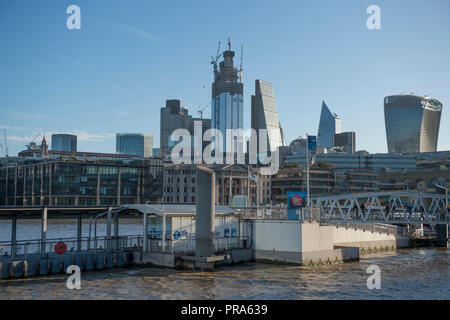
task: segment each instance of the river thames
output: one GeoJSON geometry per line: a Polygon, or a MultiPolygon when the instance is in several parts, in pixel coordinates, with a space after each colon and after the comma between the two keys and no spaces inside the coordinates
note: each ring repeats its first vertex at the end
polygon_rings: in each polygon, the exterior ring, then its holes
{"type": "MultiPolygon", "coordinates": [[[[213,272],[181,271],[159,268],[131,268],[84,272],[81,275],[81,290],[69,290],[66,286],[66,281],[69,275],[61,275],[9,280],[0,280],[0,299],[193,299],[213,299],[217,300],[238,299],[258,300],[263,299],[444,299],[450,299],[450,250],[435,248],[405,249],[362,256],[360,262],[338,265],[309,268],[271,264],[249,263],[230,267],[222,267],[213,272]],[[378,265],[381,271],[381,289],[369,290],[367,286],[368,273],[367,268],[371,265],[378,265]]],[[[20,221],[18,227],[18,238],[27,239],[38,238],[40,225],[39,221],[20,221]]],[[[52,220],[49,224],[50,237],[58,237],[63,234],[67,237],[75,236],[73,226],[52,220]]],[[[136,221],[122,221],[120,234],[136,234],[142,231],[142,225],[136,221]]],[[[0,240],[9,240],[10,224],[5,221],[0,223],[0,240]]],[[[99,227],[99,233],[105,232],[103,223],[99,227]]],[[[83,225],[85,233],[88,226],[83,225]]]]}
{"type": "Polygon", "coordinates": [[[432,248],[424,249],[404,249],[393,252],[363,256],[360,262],[311,268],[250,263],[237,266],[220,268],[213,272],[177,271],[169,269],[151,268],[133,268],[86,272],[82,273],[81,290],[70,290],[66,288],[67,275],[50,276],[39,278],[0,281],[0,299],[194,299],[213,299],[217,300],[238,299],[249,299],[253,300],[268,299],[282,300],[287,299],[450,299],[450,251],[432,248]],[[367,267],[374,264],[381,268],[381,290],[368,290],[367,285],[367,267]]]}

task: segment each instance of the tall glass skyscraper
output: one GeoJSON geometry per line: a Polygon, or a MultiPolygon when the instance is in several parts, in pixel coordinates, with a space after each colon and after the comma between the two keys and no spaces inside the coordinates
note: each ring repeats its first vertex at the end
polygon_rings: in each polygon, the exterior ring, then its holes
{"type": "Polygon", "coordinates": [[[153,135],[149,134],[131,133],[116,133],[116,153],[130,155],[134,155],[147,158],[153,156],[153,135]]]}
{"type": "Polygon", "coordinates": [[[77,152],[77,137],[76,135],[66,134],[52,134],[51,141],[51,150],[54,151],[77,152]]]}
{"type": "Polygon", "coordinates": [[[318,132],[317,139],[317,144],[323,148],[329,149],[333,147],[333,138],[335,133],[341,133],[341,121],[336,114],[332,113],[325,103],[323,100],[320,119],[318,132]]]}
{"type": "Polygon", "coordinates": [[[438,137],[442,108],[442,104],[435,99],[425,96],[425,97],[413,95],[395,95],[384,98],[384,107],[386,131],[388,150],[389,153],[409,153],[436,152],[438,137]]]}
{"type": "MultiPolygon", "coordinates": [[[[227,50],[223,52],[224,61],[220,62],[220,66],[219,70],[214,62],[214,81],[212,85],[211,121],[211,128],[219,129],[222,133],[223,137],[222,152],[228,152],[231,150],[226,150],[226,146],[225,142],[227,129],[243,129],[243,83],[238,82],[238,70],[233,65],[234,51],[227,50]]],[[[235,140],[234,147],[234,152],[236,152],[238,146],[235,140]]]]}
{"type": "MultiPolygon", "coordinates": [[[[251,128],[256,130],[259,138],[259,130],[263,129],[267,129],[267,151],[275,151],[278,147],[283,146],[282,136],[275,100],[272,83],[262,80],[255,80],[255,94],[251,98],[251,128]]],[[[259,150],[259,143],[258,148],[259,150]]]]}

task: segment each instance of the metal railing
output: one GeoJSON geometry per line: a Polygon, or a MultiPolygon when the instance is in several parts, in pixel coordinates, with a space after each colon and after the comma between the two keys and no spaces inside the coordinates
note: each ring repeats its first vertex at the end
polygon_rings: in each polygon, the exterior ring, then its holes
{"type": "Polygon", "coordinates": [[[273,208],[267,208],[262,207],[258,208],[247,208],[243,209],[244,211],[244,219],[250,219],[273,220],[284,220],[288,219],[288,215],[287,210],[286,208],[278,208],[271,207],[273,208]]]}
{"type": "MultiPolygon", "coordinates": [[[[250,244],[249,237],[215,237],[213,240],[213,245],[216,252],[222,252],[233,249],[248,249],[250,244]]],[[[195,252],[195,239],[189,239],[169,240],[166,247],[164,252],[179,253],[191,253],[195,252]]]]}
{"type": "MultiPolygon", "coordinates": [[[[40,240],[18,240],[14,244],[10,241],[0,241],[0,260],[13,260],[17,258],[26,259],[30,256],[40,254],[51,254],[55,253],[55,245],[62,241],[66,246],[68,254],[83,251],[92,251],[90,252],[102,251],[115,252],[130,249],[143,250],[143,245],[144,237],[141,235],[125,235],[127,236],[112,237],[109,239],[104,236],[94,238],[84,237],[80,239],[74,238],[62,238],[48,239],[44,242],[40,240]]],[[[176,240],[168,238],[163,241],[161,234],[157,235],[149,235],[147,239],[148,243],[147,252],[160,253],[190,253],[195,252],[195,238],[183,239],[176,240]]],[[[244,249],[249,248],[250,241],[248,237],[218,237],[213,239],[214,247],[216,252],[221,252],[232,249],[244,249]]]]}
{"type": "Polygon", "coordinates": [[[304,222],[306,221],[313,222],[320,222],[321,218],[320,208],[303,208],[300,210],[298,210],[299,217],[299,221],[300,220],[304,222]]]}
{"type": "Polygon", "coordinates": [[[62,241],[66,246],[67,253],[74,253],[78,251],[97,251],[101,250],[112,251],[120,251],[142,245],[142,238],[139,243],[139,236],[127,236],[112,237],[108,239],[106,236],[102,236],[94,238],[87,237],[77,238],[56,238],[43,241],[39,239],[29,240],[19,240],[14,243],[10,241],[0,241],[0,259],[14,259],[17,255],[26,258],[30,255],[37,254],[50,254],[55,252],[55,245],[62,241]]]}
{"type": "Polygon", "coordinates": [[[338,228],[342,228],[358,230],[367,231],[374,233],[378,233],[383,234],[401,236],[406,236],[406,228],[404,228],[388,224],[374,223],[368,222],[340,221],[334,220],[331,220],[320,223],[323,225],[329,225],[334,226],[338,228]]]}

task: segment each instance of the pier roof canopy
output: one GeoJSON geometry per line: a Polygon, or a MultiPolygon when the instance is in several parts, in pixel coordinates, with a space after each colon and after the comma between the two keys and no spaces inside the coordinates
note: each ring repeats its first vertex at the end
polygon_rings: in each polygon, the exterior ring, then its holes
{"type": "MultiPolygon", "coordinates": [[[[139,212],[143,214],[148,214],[158,216],[195,216],[196,212],[196,205],[190,204],[131,204],[127,205],[123,205],[116,211],[135,211],[139,212]]],[[[240,214],[240,211],[227,206],[217,205],[215,207],[215,215],[236,215],[240,214]]]]}

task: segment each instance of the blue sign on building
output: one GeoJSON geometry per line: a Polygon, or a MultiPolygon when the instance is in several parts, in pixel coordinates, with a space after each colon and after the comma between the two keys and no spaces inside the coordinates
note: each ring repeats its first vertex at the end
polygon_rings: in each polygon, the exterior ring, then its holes
{"type": "Polygon", "coordinates": [[[300,210],[306,206],[306,201],[307,193],[304,191],[288,191],[287,194],[288,217],[289,220],[298,220],[299,218],[299,214],[300,210]]]}
{"type": "Polygon", "coordinates": [[[306,206],[306,201],[307,193],[304,191],[288,191],[287,194],[287,204],[288,208],[302,208],[306,206]]]}
{"type": "Polygon", "coordinates": [[[174,241],[175,240],[176,240],[180,239],[181,235],[180,231],[176,230],[175,230],[173,234],[174,241]]]}

